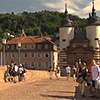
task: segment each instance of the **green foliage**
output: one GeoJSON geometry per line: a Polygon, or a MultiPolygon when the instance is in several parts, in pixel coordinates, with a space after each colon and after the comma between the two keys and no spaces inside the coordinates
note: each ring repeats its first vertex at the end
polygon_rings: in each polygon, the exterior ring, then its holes
{"type": "MultiPolygon", "coordinates": [[[[41,33],[46,36],[49,35],[54,35],[59,32],[59,29],[61,21],[65,16],[64,13],[62,13],[55,11],[48,11],[44,10],[46,11],[37,12],[33,13],[29,13],[25,11],[23,13],[19,14],[15,14],[12,12],[13,13],[0,14],[0,37],[5,37],[4,34],[7,33],[13,34],[20,35],[22,31],[22,29],[24,29],[26,34],[32,36],[36,35],[40,35],[41,33]]],[[[75,27],[81,30],[85,30],[85,28],[87,21],[86,19],[82,19],[77,16],[73,15],[69,15],[69,17],[74,23],[75,27]]]]}

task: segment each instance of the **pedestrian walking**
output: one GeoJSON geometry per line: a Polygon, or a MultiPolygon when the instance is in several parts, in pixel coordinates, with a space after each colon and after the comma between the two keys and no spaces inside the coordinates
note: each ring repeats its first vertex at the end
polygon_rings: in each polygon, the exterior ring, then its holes
{"type": "Polygon", "coordinates": [[[99,87],[98,89],[99,84],[98,84],[100,77],[99,78],[100,70],[100,69],[95,60],[93,58],[93,64],[91,68],[91,72],[92,80],[92,84],[94,92],[93,97],[94,95],[95,99],[98,99],[99,97],[99,89],[98,91],[99,87]]]}
{"type": "Polygon", "coordinates": [[[76,67],[75,66],[74,64],[73,67],[72,71],[73,79],[75,81],[76,81],[77,71],[76,67]]]}
{"type": "Polygon", "coordinates": [[[92,81],[91,72],[88,71],[87,74],[87,79],[86,77],[87,83],[88,88],[89,90],[89,96],[91,97],[93,94],[92,85],[92,81]]]}
{"type": "Polygon", "coordinates": [[[85,86],[87,73],[86,67],[87,69],[86,63],[83,63],[83,66],[82,63],[79,63],[79,68],[78,75],[78,79],[81,80],[79,83],[81,94],[82,97],[85,97],[85,92],[84,94],[85,90],[85,86]]]}
{"type": "Polygon", "coordinates": [[[19,66],[18,73],[19,79],[19,81],[20,83],[23,79],[23,73],[24,69],[23,71],[23,66],[19,66]]]}
{"type": "Polygon", "coordinates": [[[58,80],[60,77],[60,71],[61,73],[60,68],[61,67],[57,67],[56,72],[56,76],[58,80]]]}
{"type": "Polygon", "coordinates": [[[14,61],[11,61],[10,64],[10,65],[13,70],[14,66],[14,61]]]}
{"type": "Polygon", "coordinates": [[[70,78],[71,71],[71,67],[68,65],[66,68],[66,77],[68,81],[70,78]]]}
{"type": "Polygon", "coordinates": [[[16,63],[15,62],[13,70],[14,82],[15,84],[18,80],[18,67],[16,63]]]}
{"type": "Polygon", "coordinates": [[[49,71],[50,73],[50,79],[52,79],[53,75],[53,67],[50,67],[49,71]]]}

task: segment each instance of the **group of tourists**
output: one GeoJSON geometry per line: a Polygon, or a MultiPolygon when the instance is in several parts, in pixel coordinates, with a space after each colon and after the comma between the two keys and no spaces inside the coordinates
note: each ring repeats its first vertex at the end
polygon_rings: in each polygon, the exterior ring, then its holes
{"type": "MultiPolygon", "coordinates": [[[[66,73],[66,77],[68,81],[72,75],[73,78],[73,81],[75,81],[79,83],[80,91],[82,97],[83,97],[87,96],[85,94],[86,85],[88,88],[89,92],[89,96],[94,98],[97,99],[99,98],[100,80],[100,70],[99,66],[93,58],[91,65],[92,66],[87,66],[86,62],[79,60],[81,61],[79,61],[74,65],[72,66],[74,67],[70,67],[68,64],[66,68],[65,67],[66,73]]],[[[61,72],[60,67],[57,67],[55,71],[54,71],[53,67],[50,67],[50,71],[49,69],[50,75],[50,79],[54,78],[53,77],[53,73],[55,72],[55,76],[56,76],[58,80],[60,77],[61,72]]]]}
{"type": "Polygon", "coordinates": [[[86,84],[89,90],[89,95],[90,97],[94,97],[96,99],[100,98],[99,97],[100,82],[100,78],[99,73],[100,75],[100,69],[95,60],[93,59],[91,66],[92,67],[88,67],[85,62],[81,62],[81,60],[78,64],[77,73],[77,80],[76,80],[79,84],[82,98],[83,97],[85,97],[85,90],[86,84]]]}
{"type": "Polygon", "coordinates": [[[52,68],[51,66],[49,70],[50,74],[50,79],[53,79],[53,73],[55,72],[55,75],[57,79],[59,79],[61,75],[61,71],[59,66],[58,65],[55,71],[54,70],[53,66],[52,68]]]}
{"type": "Polygon", "coordinates": [[[25,81],[26,70],[25,69],[23,65],[24,64],[19,63],[21,64],[18,65],[12,61],[11,62],[7,67],[7,71],[6,80],[4,81],[9,81],[7,80],[11,81],[15,82],[13,83],[25,81]]]}

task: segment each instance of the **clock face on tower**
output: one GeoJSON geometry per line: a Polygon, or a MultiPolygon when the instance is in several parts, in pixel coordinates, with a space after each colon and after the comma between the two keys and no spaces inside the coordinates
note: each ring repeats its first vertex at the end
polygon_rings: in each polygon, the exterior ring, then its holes
{"type": "Polygon", "coordinates": [[[73,44],[72,47],[76,47],[76,44],[73,44]]]}
{"type": "Polygon", "coordinates": [[[84,44],[83,47],[87,47],[87,44],[84,44]]]}

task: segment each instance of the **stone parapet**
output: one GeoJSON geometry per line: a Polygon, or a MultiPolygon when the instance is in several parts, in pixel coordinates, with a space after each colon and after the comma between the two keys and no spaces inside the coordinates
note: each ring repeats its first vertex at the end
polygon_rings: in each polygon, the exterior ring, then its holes
{"type": "MultiPolygon", "coordinates": [[[[29,80],[34,79],[32,78],[41,79],[49,79],[50,75],[48,71],[43,71],[39,70],[41,71],[37,70],[26,70],[26,81],[29,80]]],[[[4,81],[5,79],[5,73],[7,70],[7,66],[0,66],[0,82],[6,82],[4,81]]]]}

